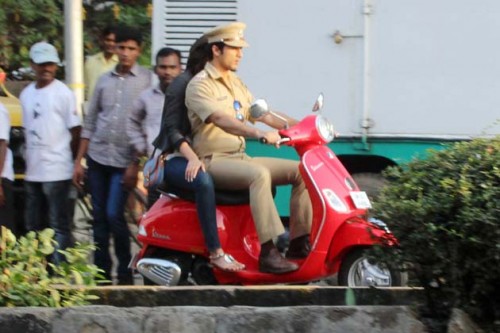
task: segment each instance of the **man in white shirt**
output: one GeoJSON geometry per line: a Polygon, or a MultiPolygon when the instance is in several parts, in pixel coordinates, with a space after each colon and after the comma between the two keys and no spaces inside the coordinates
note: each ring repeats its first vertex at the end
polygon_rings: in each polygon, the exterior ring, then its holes
{"type": "MultiPolygon", "coordinates": [[[[49,227],[55,230],[55,237],[60,250],[72,245],[70,207],[69,194],[74,165],[73,161],[79,142],[81,127],[74,94],[65,84],[55,78],[56,72],[60,63],[57,51],[54,46],[45,42],[40,42],[33,45],[30,50],[31,66],[35,72],[36,80],[26,87],[19,96],[23,110],[23,125],[25,129],[26,145],[26,166],[25,179],[26,199],[25,218],[27,231],[43,229],[41,214],[40,210],[44,202],[47,202],[49,227]]],[[[60,263],[64,258],[55,251],[54,256],[55,263],[60,263]]]]}
{"type": "Polygon", "coordinates": [[[4,105],[0,103],[0,226],[5,226],[13,232],[15,232],[13,197],[12,183],[14,179],[14,177],[12,153],[8,147],[10,132],[10,117],[4,105]]]}

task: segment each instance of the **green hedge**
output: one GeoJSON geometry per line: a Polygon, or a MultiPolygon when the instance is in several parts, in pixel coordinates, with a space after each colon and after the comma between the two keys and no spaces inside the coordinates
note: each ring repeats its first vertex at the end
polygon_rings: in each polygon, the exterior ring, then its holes
{"type": "Polygon", "coordinates": [[[65,257],[66,261],[57,266],[50,263],[48,259],[55,251],[54,230],[46,229],[37,233],[31,232],[17,240],[11,231],[2,226],[0,242],[0,306],[14,307],[19,306],[33,306],[64,307],[90,304],[91,300],[97,299],[95,295],[90,295],[88,289],[84,286],[96,286],[96,278],[102,278],[102,271],[94,265],[88,263],[89,253],[95,248],[91,245],[77,243],[74,248],[68,248],[63,251],[59,250],[65,257]]]}
{"type": "Polygon", "coordinates": [[[426,289],[431,310],[436,311],[458,307],[463,309],[480,321],[492,322],[499,319],[500,282],[500,136],[492,139],[481,139],[453,144],[447,149],[440,151],[433,151],[425,160],[415,160],[405,166],[389,168],[385,174],[390,184],[382,192],[375,205],[375,214],[388,223],[400,242],[399,251],[389,251],[387,260],[406,267],[417,282],[426,289]]]}

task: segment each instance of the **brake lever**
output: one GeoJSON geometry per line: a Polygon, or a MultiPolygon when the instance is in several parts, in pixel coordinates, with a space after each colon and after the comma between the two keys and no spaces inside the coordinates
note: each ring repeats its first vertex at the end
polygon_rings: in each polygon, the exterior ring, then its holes
{"type": "Polygon", "coordinates": [[[291,141],[291,139],[287,137],[285,137],[277,141],[277,144],[280,145],[283,143],[291,141]]]}

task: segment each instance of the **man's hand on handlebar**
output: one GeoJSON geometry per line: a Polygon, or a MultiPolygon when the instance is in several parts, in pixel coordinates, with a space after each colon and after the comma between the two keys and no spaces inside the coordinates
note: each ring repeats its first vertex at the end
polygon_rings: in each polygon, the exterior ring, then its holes
{"type": "Polygon", "coordinates": [[[265,131],[267,132],[262,132],[259,140],[263,143],[274,145],[278,148],[279,146],[279,140],[281,140],[281,136],[279,135],[278,131],[265,131]]]}

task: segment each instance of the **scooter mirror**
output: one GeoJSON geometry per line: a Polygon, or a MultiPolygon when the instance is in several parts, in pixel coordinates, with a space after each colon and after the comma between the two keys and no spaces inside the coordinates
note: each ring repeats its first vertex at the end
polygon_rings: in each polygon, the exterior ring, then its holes
{"type": "Polygon", "coordinates": [[[313,112],[316,112],[320,110],[323,106],[323,102],[324,98],[323,93],[320,93],[312,109],[313,112]]]}
{"type": "Polygon", "coordinates": [[[263,99],[258,99],[251,105],[250,110],[251,117],[257,120],[264,116],[265,114],[269,112],[269,108],[267,102],[263,99]]]}

